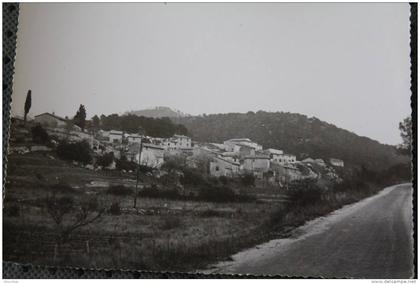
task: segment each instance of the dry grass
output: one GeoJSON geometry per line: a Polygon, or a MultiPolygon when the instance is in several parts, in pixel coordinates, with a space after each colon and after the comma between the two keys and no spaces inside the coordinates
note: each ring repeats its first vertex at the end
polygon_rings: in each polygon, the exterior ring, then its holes
{"type": "MultiPolygon", "coordinates": [[[[91,267],[178,270],[186,271],[202,267],[211,262],[227,256],[246,245],[244,241],[254,237],[256,228],[274,211],[276,205],[268,203],[217,203],[197,201],[170,200],[151,198],[137,198],[137,211],[133,210],[133,197],[129,195],[105,194],[111,185],[125,183],[130,187],[129,177],[107,172],[97,172],[77,167],[65,162],[50,158],[45,155],[32,153],[21,156],[11,155],[8,160],[16,167],[9,172],[5,204],[10,209],[4,214],[5,243],[4,260],[50,265],[71,265],[91,267]],[[80,229],[71,236],[69,242],[56,247],[55,238],[57,231],[56,225],[46,212],[44,199],[53,193],[72,196],[76,202],[93,196],[97,197],[101,205],[109,209],[112,204],[117,202],[122,210],[120,216],[107,213],[98,221],[80,229]]],[[[68,215],[63,222],[64,225],[71,222],[72,215],[68,215]]]]}
{"type": "MultiPolygon", "coordinates": [[[[240,250],[277,237],[278,233],[303,224],[304,222],[326,214],[346,204],[354,202],[374,193],[376,191],[362,191],[353,193],[341,192],[323,196],[321,200],[304,206],[286,206],[281,202],[285,194],[272,187],[258,193],[266,199],[276,199],[272,202],[219,203],[151,198],[138,198],[136,211],[133,207],[133,197],[129,195],[106,194],[110,186],[122,184],[131,189],[134,177],[110,172],[97,172],[77,167],[41,154],[28,154],[23,156],[12,156],[8,159],[14,167],[7,179],[4,221],[4,260],[47,265],[60,265],[105,268],[113,268],[190,271],[202,268],[213,262],[225,259],[240,250]],[[76,202],[95,196],[103,207],[109,209],[113,203],[118,203],[121,210],[121,215],[113,215],[108,212],[97,221],[82,228],[72,235],[68,243],[62,244],[58,249],[55,245],[56,226],[46,210],[43,200],[54,191],[72,196],[76,202]]],[[[71,219],[65,219],[63,224],[70,223],[71,219]]]]}

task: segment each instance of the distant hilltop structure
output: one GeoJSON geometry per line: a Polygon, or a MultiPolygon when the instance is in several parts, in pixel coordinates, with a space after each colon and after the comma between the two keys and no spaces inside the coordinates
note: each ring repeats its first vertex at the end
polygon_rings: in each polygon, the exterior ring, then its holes
{"type": "Polygon", "coordinates": [[[172,109],[168,107],[164,106],[158,106],[154,108],[153,108],[131,111],[126,112],[126,114],[132,114],[134,115],[147,117],[154,118],[171,117],[169,118],[178,117],[187,117],[191,115],[182,112],[178,110],[172,109]]]}

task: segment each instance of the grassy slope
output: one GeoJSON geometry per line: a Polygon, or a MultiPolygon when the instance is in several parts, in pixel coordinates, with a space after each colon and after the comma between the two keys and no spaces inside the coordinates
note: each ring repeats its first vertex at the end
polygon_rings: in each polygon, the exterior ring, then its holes
{"type": "Polygon", "coordinates": [[[71,185],[75,191],[64,193],[82,200],[96,193],[102,204],[109,207],[112,202],[119,202],[122,208],[130,209],[132,205],[132,197],[107,195],[103,192],[108,188],[91,186],[91,180],[99,181],[100,185],[121,183],[123,178],[126,185],[130,177],[112,173],[97,172],[73,166],[60,160],[52,159],[47,155],[31,153],[24,155],[10,155],[5,204],[4,225],[5,230],[4,241],[5,246],[4,255],[5,260],[51,265],[55,264],[102,267],[114,267],[137,269],[148,269],[191,270],[234,253],[243,236],[249,235],[259,227],[262,220],[266,220],[277,207],[273,204],[247,203],[219,203],[167,200],[142,198],[138,200],[138,208],[145,210],[147,215],[139,215],[130,213],[116,216],[107,214],[99,221],[76,232],[69,243],[62,246],[56,262],[53,262],[56,226],[46,212],[43,199],[52,193],[51,185],[61,182],[71,185]],[[9,208],[20,207],[20,215],[8,214],[9,208]]]}

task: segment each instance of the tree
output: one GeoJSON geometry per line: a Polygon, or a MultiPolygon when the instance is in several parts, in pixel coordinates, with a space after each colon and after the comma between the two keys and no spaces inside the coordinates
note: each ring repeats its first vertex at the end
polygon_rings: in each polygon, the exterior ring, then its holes
{"type": "Polygon", "coordinates": [[[71,132],[73,130],[74,122],[72,120],[68,120],[67,118],[65,128],[66,138],[69,139],[71,132]]]}
{"type": "Polygon", "coordinates": [[[31,90],[28,90],[27,96],[25,101],[24,110],[24,123],[26,123],[27,118],[27,114],[28,114],[31,107],[31,90]]]}
{"type": "Polygon", "coordinates": [[[92,125],[95,130],[98,130],[100,126],[100,120],[98,116],[96,115],[92,117],[92,125]]]}
{"type": "Polygon", "coordinates": [[[410,154],[412,145],[412,124],[411,117],[406,117],[403,121],[399,123],[399,129],[401,133],[400,134],[403,140],[402,144],[399,145],[399,151],[404,154],[410,154]]]}
{"type": "Polygon", "coordinates": [[[42,144],[47,144],[50,140],[50,138],[47,132],[42,126],[39,124],[31,128],[32,138],[35,143],[42,144]]]}
{"type": "Polygon", "coordinates": [[[71,236],[75,231],[92,223],[100,219],[105,211],[103,207],[99,205],[98,200],[94,198],[77,202],[74,198],[67,196],[58,196],[54,194],[45,199],[45,205],[48,215],[54,220],[56,235],[56,245],[54,251],[54,261],[56,260],[59,247],[69,241],[71,236]]]}
{"type": "Polygon", "coordinates": [[[86,123],[86,111],[84,105],[81,104],[78,111],[77,112],[73,119],[74,123],[74,124],[78,126],[84,131],[86,123]]]}
{"type": "Polygon", "coordinates": [[[62,140],[58,145],[56,150],[58,157],[64,160],[75,161],[80,162],[84,164],[88,164],[92,159],[92,157],[90,153],[90,148],[89,143],[85,141],[73,142],[67,142],[66,140],[62,140]]]}
{"type": "Polygon", "coordinates": [[[105,153],[104,155],[97,157],[97,159],[96,164],[104,168],[110,166],[114,160],[114,156],[113,152],[109,153],[105,153]]]}

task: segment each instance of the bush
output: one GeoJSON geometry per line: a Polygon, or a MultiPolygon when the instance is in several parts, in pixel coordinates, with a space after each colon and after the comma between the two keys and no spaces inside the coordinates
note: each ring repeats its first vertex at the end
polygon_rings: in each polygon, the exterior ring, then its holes
{"type": "Polygon", "coordinates": [[[185,199],[184,196],[180,195],[176,189],[162,190],[158,190],[155,185],[150,186],[152,187],[147,187],[138,193],[142,197],[156,198],[177,199],[185,199]]]}
{"type": "Polygon", "coordinates": [[[133,194],[133,190],[124,186],[125,185],[117,185],[113,186],[110,186],[107,191],[107,194],[111,194],[119,196],[124,196],[131,195],[133,194]]]}
{"type": "Polygon", "coordinates": [[[123,157],[124,158],[118,159],[116,161],[116,168],[119,170],[131,171],[135,171],[137,167],[137,165],[135,162],[129,161],[123,157]]]}
{"type": "Polygon", "coordinates": [[[53,195],[46,198],[45,201],[45,205],[47,210],[49,214],[53,219],[57,225],[60,225],[63,220],[64,215],[68,214],[73,210],[75,206],[75,199],[69,196],[65,196],[57,197],[54,193],[53,195]]]}
{"type": "Polygon", "coordinates": [[[35,143],[41,144],[45,144],[49,143],[50,139],[49,135],[48,134],[44,128],[40,125],[39,124],[31,128],[32,138],[35,143]]]}
{"type": "Polygon", "coordinates": [[[287,197],[289,202],[289,206],[296,207],[301,207],[317,203],[317,202],[321,201],[322,197],[322,189],[316,185],[313,181],[309,180],[305,180],[301,181],[295,181],[290,184],[289,189],[287,193],[287,197]]]}
{"type": "Polygon", "coordinates": [[[92,157],[90,153],[90,147],[88,143],[89,142],[84,141],[76,142],[67,142],[66,140],[62,140],[57,147],[57,156],[64,160],[75,161],[80,162],[84,164],[88,164],[92,159],[92,157]]]}
{"type": "Polygon", "coordinates": [[[185,165],[185,158],[177,156],[171,156],[167,158],[167,159],[161,167],[161,169],[165,170],[169,172],[176,170],[180,170],[184,169],[185,165]]]}
{"type": "Polygon", "coordinates": [[[408,182],[412,180],[412,171],[411,164],[407,163],[406,164],[402,163],[395,165],[380,173],[379,176],[382,182],[388,183],[393,182],[408,182]]]}
{"type": "Polygon", "coordinates": [[[163,220],[163,222],[160,227],[161,227],[162,230],[169,230],[174,229],[180,226],[181,225],[181,221],[179,217],[170,215],[168,216],[166,216],[163,220]]]}
{"type": "Polygon", "coordinates": [[[104,167],[108,167],[114,160],[114,155],[111,151],[111,153],[106,153],[103,155],[98,157],[96,163],[98,165],[104,167]]]}
{"type": "Polygon", "coordinates": [[[187,168],[183,170],[183,175],[180,179],[181,184],[184,185],[198,186],[207,184],[206,180],[205,179],[202,174],[197,171],[192,169],[187,168]]]}
{"type": "Polygon", "coordinates": [[[237,197],[235,193],[231,188],[224,186],[221,187],[217,186],[206,186],[201,188],[199,194],[199,198],[206,201],[215,202],[230,202],[234,201],[238,198],[237,197]]]}
{"type": "Polygon", "coordinates": [[[120,206],[118,202],[115,202],[111,204],[109,211],[110,214],[115,215],[120,215],[121,213],[121,211],[120,206]]]}
{"type": "Polygon", "coordinates": [[[149,173],[153,172],[153,168],[145,165],[137,165],[139,169],[140,172],[143,173],[149,173]]]}
{"type": "Polygon", "coordinates": [[[227,185],[229,181],[229,179],[225,176],[221,176],[220,175],[219,180],[223,185],[227,185]]]}
{"type": "Polygon", "coordinates": [[[251,174],[246,174],[242,176],[241,176],[240,180],[241,180],[242,185],[247,186],[254,186],[255,184],[255,177],[251,174]]]}

